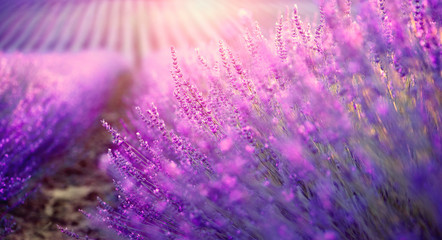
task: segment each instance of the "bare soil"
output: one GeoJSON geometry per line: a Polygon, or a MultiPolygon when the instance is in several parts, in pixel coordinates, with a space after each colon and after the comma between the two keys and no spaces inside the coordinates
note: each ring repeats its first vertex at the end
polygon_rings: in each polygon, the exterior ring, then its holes
{"type": "MultiPolygon", "coordinates": [[[[116,195],[111,179],[104,170],[99,168],[100,159],[111,145],[111,137],[101,125],[100,119],[96,119],[94,125],[79,139],[74,143],[72,147],[62,155],[54,156],[50,163],[63,165],[54,174],[43,177],[40,188],[27,198],[23,204],[11,211],[8,215],[13,217],[16,223],[15,231],[4,238],[6,240],[30,240],[47,239],[51,240],[66,239],[71,239],[58,229],[57,225],[70,230],[82,236],[88,235],[91,239],[104,239],[99,229],[90,225],[87,219],[79,210],[93,210],[97,205],[97,196],[112,204],[116,204],[116,195]]],[[[132,82],[132,73],[123,71],[118,77],[117,83],[106,107],[100,117],[114,125],[118,125],[121,119],[125,119],[125,112],[127,108],[124,103],[123,99],[128,93],[132,82]]]]}

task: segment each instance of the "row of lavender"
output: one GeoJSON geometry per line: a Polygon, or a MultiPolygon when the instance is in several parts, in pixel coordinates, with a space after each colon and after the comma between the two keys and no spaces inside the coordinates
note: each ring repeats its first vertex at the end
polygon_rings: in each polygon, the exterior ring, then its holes
{"type": "MultiPolygon", "coordinates": [[[[442,238],[442,197],[440,183],[442,178],[441,113],[441,7],[437,0],[393,1],[359,1],[352,5],[350,0],[324,1],[321,5],[320,21],[316,25],[301,22],[296,8],[278,20],[273,39],[266,39],[257,25],[247,24],[241,47],[229,47],[220,42],[217,54],[213,52],[205,58],[198,53],[184,61],[179,60],[172,47],[172,73],[174,92],[161,99],[156,92],[139,97],[141,106],[127,113],[133,119],[118,132],[103,120],[103,124],[114,137],[114,148],[109,150],[110,168],[113,172],[120,205],[112,207],[100,199],[96,213],[84,213],[95,223],[108,230],[108,238],[139,239],[390,239],[442,238]],[[156,104],[144,105],[153,100],[156,104]]],[[[62,230],[74,238],[84,238],[66,230],[62,230]]],[[[159,76],[165,82],[168,76],[159,76]]]]}
{"type": "Polygon", "coordinates": [[[0,61],[0,224],[0,237],[9,233],[14,229],[14,221],[7,216],[10,211],[21,204],[26,198],[38,185],[38,180],[43,176],[52,172],[65,163],[54,163],[49,160],[58,154],[63,153],[68,149],[73,149],[74,143],[97,118],[105,105],[117,73],[121,70],[123,65],[107,54],[95,54],[91,53],[67,56],[61,55],[38,55],[0,54],[0,61]]]}

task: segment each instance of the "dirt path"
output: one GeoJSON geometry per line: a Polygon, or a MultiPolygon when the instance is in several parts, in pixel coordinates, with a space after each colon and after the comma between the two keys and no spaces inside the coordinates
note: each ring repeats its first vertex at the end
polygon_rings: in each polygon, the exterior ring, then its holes
{"type": "Polygon", "coordinates": [[[28,198],[23,204],[12,211],[9,215],[13,216],[16,222],[16,231],[5,238],[7,240],[33,240],[44,239],[55,240],[68,238],[58,230],[57,225],[68,228],[81,235],[87,235],[94,239],[101,239],[98,230],[88,225],[87,219],[78,209],[88,210],[94,208],[97,204],[97,196],[112,204],[116,199],[111,178],[103,171],[99,169],[99,160],[111,145],[111,137],[100,124],[99,119],[104,119],[114,125],[118,125],[119,120],[125,116],[126,107],[122,99],[127,95],[133,81],[131,72],[123,72],[119,75],[118,80],[107,106],[100,117],[85,135],[75,143],[71,149],[61,156],[54,157],[53,162],[75,163],[61,167],[54,175],[43,177],[41,188],[28,198]]]}

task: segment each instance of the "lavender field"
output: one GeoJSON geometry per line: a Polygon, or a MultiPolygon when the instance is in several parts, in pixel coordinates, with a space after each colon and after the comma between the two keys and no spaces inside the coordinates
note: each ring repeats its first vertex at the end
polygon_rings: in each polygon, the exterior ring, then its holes
{"type": "Polygon", "coordinates": [[[0,80],[0,239],[307,239],[322,240],[345,239],[442,239],[442,71],[441,67],[442,5],[439,0],[417,0],[245,1],[197,1],[88,0],[14,1],[5,0],[0,13],[0,80]]]}

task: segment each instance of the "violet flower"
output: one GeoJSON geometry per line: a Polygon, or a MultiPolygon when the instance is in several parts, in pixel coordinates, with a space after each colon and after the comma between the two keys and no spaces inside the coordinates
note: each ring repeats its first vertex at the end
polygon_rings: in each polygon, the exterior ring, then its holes
{"type": "Polygon", "coordinates": [[[343,239],[441,238],[442,218],[440,179],[441,173],[441,103],[440,72],[434,67],[432,47],[421,47],[422,36],[440,40],[440,26],[432,22],[426,9],[419,9],[419,28],[413,19],[396,19],[389,16],[412,15],[411,8],[397,8],[399,1],[363,1],[350,7],[350,1],[327,1],[321,6],[322,16],[314,38],[307,37],[306,28],[300,20],[295,9],[290,19],[279,19],[275,35],[267,39],[256,26],[246,27],[243,48],[234,48],[222,43],[206,58],[201,55],[182,61],[173,47],[171,72],[174,88],[166,96],[146,94],[135,111],[129,111],[131,129],[118,131],[104,121],[103,124],[114,137],[115,148],[109,150],[109,162],[113,172],[120,205],[113,207],[100,200],[96,212],[87,215],[93,223],[100,225],[117,239],[343,239]],[[439,26],[434,32],[424,26],[439,26]],[[158,102],[147,107],[149,101],[158,102]],[[362,14],[354,17],[353,12],[362,14]]]}

